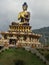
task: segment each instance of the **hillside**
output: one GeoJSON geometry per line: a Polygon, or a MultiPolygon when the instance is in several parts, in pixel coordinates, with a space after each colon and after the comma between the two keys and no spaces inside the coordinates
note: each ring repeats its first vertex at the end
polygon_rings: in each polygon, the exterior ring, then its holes
{"type": "Polygon", "coordinates": [[[14,49],[16,48],[13,48],[6,50],[0,54],[0,65],[45,65],[45,63],[39,58],[34,54],[32,54],[32,53],[25,50],[21,48],[20,50],[20,48],[14,49]]]}
{"type": "Polygon", "coordinates": [[[42,34],[42,38],[40,38],[40,41],[43,43],[47,43],[48,45],[49,41],[49,27],[44,27],[42,28],[33,30],[33,32],[38,34],[42,34]]]}

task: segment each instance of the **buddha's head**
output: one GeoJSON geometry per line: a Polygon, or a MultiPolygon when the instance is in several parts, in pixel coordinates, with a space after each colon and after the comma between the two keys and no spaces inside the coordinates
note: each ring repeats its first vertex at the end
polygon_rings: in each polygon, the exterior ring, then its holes
{"type": "Polygon", "coordinates": [[[28,7],[27,3],[25,1],[23,5],[22,4],[23,11],[26,11],[28,7]]]}

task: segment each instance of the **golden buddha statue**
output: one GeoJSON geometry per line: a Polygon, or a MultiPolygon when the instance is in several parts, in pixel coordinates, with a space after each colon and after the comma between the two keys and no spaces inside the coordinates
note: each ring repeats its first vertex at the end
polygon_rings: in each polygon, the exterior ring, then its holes
{"type": "Polygon", "coordinates": [[[30,12],[27,11],[28,6],[26,2],[25,2],[22,7],[23,9],[23,11],[19,13],[18,18],[19,21],[20,19],[20,22],[24,23],[28,23],[30,19],[30,12]]]}

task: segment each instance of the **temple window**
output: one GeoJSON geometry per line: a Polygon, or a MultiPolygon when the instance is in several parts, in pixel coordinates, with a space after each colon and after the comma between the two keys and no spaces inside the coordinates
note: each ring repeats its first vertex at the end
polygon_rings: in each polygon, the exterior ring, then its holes
{"type": "Polygon", "coordinates": [[[7,35],[4,35],[4,38],[7,39],[7,35]]]}
{"type": "Polygon", "coordinates": [[[10,37],[14,36],[12,35],[11,33],[10,37]]]}

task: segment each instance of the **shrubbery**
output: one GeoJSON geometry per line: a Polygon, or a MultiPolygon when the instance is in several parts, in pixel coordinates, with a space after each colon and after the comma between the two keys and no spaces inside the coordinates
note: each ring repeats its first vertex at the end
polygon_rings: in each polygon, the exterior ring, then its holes
{"type": "Polygon", "coordinates": [[[46,54],[45,57],[49,62],[49,54],[46,54]]]}
{"type": "Polygon", "coordinates": [[[25,64],[23,60],[16,60],[15,63],[15,65],[24,65],[25,64]]]}

